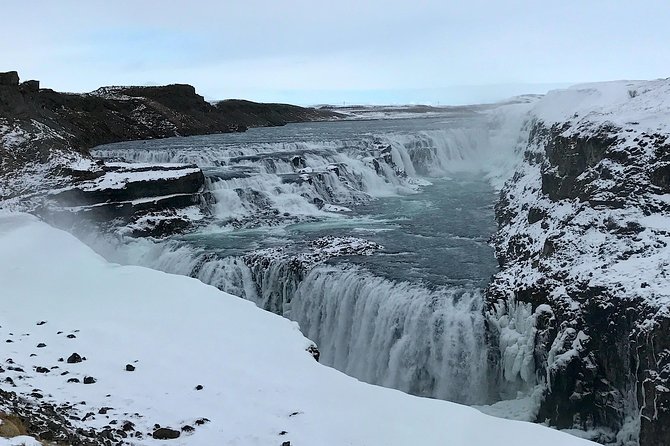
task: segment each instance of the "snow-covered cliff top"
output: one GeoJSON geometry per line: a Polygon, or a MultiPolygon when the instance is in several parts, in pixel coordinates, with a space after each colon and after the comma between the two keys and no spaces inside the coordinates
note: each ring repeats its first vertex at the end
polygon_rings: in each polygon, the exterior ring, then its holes
{"type": "Polygon", "coordinates": [[[657,131],[667,129],[670,125],[670,78],[651,81],[621,81],[581,84],[565,89],[551,91],[533,107],[531,113],[549,125],[568,122],[575,123],[577,128],[584,124],[588,125],[609,123],[622,128],[634,126],[643,131],[657,131]]]}

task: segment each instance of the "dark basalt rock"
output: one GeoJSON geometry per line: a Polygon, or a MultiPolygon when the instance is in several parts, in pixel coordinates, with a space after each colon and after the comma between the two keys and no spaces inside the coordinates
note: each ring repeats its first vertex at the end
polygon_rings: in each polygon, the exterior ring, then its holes
{"type": "Polygon", "coordinates": [[[0,73],[0,86],[19,86],[19,76],[17,71],[10,71],[8,72],[4,72],[0,73]]]}
{"type": "Polygon", "coordinates": [[[42,400],[36,395],[32,395],[34,399],[22,397],[13,392],[8,392],[0,389],[0,406],[8,409],[12,418],[19,421],[21,425],[21,432],[50,444],[64,444],[76,446],[105,446],[111,444],[110,440],[117,442],[120,436],[114,435],[108,436],[105,432],[73,426],[73,421],[79,420],[72,412],[72,406],[67,404],[57,406],[42,400]]]}
{"type": "Polygon", "coordinates": [[[528,212],[528,223],[533,224],[547,217],[547,213],[543,210],[539,208],[533,207],[531,207],[528,212]]]}
{"type": "Polygon", "coordinates": [[[660,188],[665,193],[670,192],[670,163],[668,163],[658,167],[651,173],[650,177],[652,183],[660,188]]]}
{"type": "MultiPolygon", "coordinates": [[[[144,198],[161,197],[171,195],[191,195],[200,192],[204,185],[204,175],[196,166],[192,166],[193,172],[188,172],[187,167],[181,166],[177,169],[163,168],[155,168],[154,171],[175,171],[174,177],[162,178],[151,180],[128,181],[122,188],[103,188],[88,190],[77,187],[54,194],[50,198],[63,204],[76,205],[91,205],[105,203],[120,203],[144,198]],[[180,173],[184,170],[188,173],[180,173]]],[[[164,209],[168,209],[172,203],[168,202],[164,209]]],[[[192,205],[193,201],[187,201],[188,205],[192,205]]]]}
{"type": "Polygon", "coordinates": [[[169,428],[159,428],[154,431],[152,435],[154,439],[161,440],[167,440],[179,438],[181,434],[180,431],[169,428]]]}
{"type": "Polygon", "coordinates": [[[20,90],[25,93],[34,93],[39,91],[40,87],[40,82],[37,80],[29,80],[25,81],[19,85],[20,90]]]}
{"type": "Polygon", "coordinates": [[[307,348],[307,352],[318,362],[319,362],[320,356],[320,352],[316,346],[317,345],[311,345],[307,348]]]}
{"type": "Polygon", "coordinates": [[[74,353],[68,357],[66,362],[70,364],[83,362],[82,361],[82,358],[79,354],[75,353],[74,353]]]}

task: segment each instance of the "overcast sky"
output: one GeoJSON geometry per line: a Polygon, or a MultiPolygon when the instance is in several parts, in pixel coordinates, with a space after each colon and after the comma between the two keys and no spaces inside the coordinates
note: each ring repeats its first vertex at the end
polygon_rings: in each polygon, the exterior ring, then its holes
{"type": "Polygon", "coordinates": [[[499,99],[524,92],[540,92],[578,82],[620,79],[646,79],[670,76],[670,1],[568,0],[410,0],[221,0],[157,1],[47,0],[19,1],[3,0],[0,31],[0,71],[17,69],[23,79],[40,78],[44,87],[70,91],[89,91],[103,85],[191,83],[208,99],[239,97],[264,101],[283,101],[304,104],[331,103],[468,103],[499,99]]]}

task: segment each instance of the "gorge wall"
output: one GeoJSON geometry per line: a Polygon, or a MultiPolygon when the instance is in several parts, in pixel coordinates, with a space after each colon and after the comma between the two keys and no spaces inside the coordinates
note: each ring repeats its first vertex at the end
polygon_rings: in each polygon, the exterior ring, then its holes
{"type": "Polygon", "coordinates": [[[544,385],[544,394],[534,419],[560,428],[587,430],[599,442],[625,444],[655,445],[670,445],[670,331],[670,247],[670,190],[668,179],[670,164],[670,80],[647,82],[586,85],[548,94],[531,112],[528,143],[520,147],[524,162],[503,189],[496,211],[500,228],[493,241],[501,268],[487,291],[487,315],[493,363],[499,368],[502,385],[544,385]]]}

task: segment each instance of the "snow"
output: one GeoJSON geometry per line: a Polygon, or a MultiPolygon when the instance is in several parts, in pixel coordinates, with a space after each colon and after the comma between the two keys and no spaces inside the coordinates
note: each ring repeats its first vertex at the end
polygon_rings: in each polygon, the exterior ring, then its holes
{"type": "Polygon", "coordinates": [[[651,81],[616,81],[574,85],[567,89],[550,91],[543,100],[539,101],[533,109],[533,115],[548,124],[570,122],[596,124],[609,123],[624,128],[634,126],[643,130],[655,131],[667,127],[670,120],[670,78],[651,81]]]}
{"type": "Polygon", "coordinates": [[[28,436],[20,436],[7,439],[0,437],[0,446],[41,446],[43,445],[33,438],[28,436]]]}
{"type": "MultiPolygon", "coordinates": [[[[310,345],[293,322],[263,311],[247,301],[225,294],[196,280],[138,267],[111,265],[72,236],[24,214],[0,213],[0,278],[3,310],[0,314],[0,335],[15,342],[4,344],[4,355],[26,370],[26,379],[15,379],[17,391],[26,395],[37,386],[51,402],[86,402],[77,406],[82,415],[105,406],[114,408],[106,414],[78,423],[97,428],[128,414],[141,432],[150,432],[154,423],[177,428],[204,416],[212,421],[167,444],[184,445],[278,445],[287,440],[296,445],[482,445],[486,444],[563,446],[594,444],[535,424],[494,418],[467,407],[443,401],[413,397],[401,392],[365,384],[318,363],[304,350],[310,345]],[[66,377],[55,372],[40,374],[32,371],[35,366],[56,366],[71,372],[66,377]],[[80,364],[58,363],[57,359],[76,352],[88,358],[80,364]],[[87,376],[96,377],[96,384],[67,384],[65,378],[87,376]],[[136,365],[134,373],[123,370],[127,362],[136,365]],[[76,332],[76,338],[70,340],[64,335],[76,332]],[[41,342],[48,346],[37,350],[36,346],[41,342]],[[193,390],[200,383],[204,390],[193,390]]],[[[131,440],[132,444],[162,444],[146,436],[141,440],[131,440]]],[[[0,440],[0,444],[16,445],[16,440],[0,440]]]]}
{"type": "Polygon", "coordinates": [[[82,184],[81,189],[86,190],[113,189],[120,189],[126,186],[127,183],[138,182],[146,182],[164,179],[175,179],[179,178],[200,172],[199,168],[192,166],[180,166],[182,167],[163,170],[146,170],[136,171],[128,170],[108,172],[103,176],[93,181],[82,184]]]}

